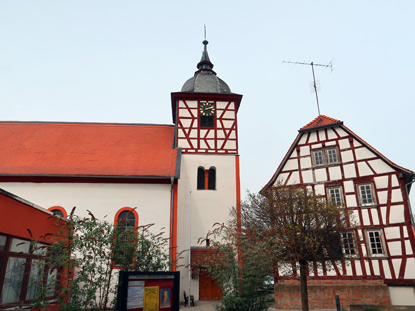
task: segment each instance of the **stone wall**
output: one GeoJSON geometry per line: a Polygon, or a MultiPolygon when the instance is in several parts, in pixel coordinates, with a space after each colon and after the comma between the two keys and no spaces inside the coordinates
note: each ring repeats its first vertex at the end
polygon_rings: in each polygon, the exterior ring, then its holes
{"type": "MultiPolygon", "coordinates": [[[[387,285],[384,284],[383,280],[308,280],[308,292],[310,309],[336,309],[335,295],[339,295],[341,307],[348,308],[352,305],[390,305],[390,299],[387,285]]],[[[300,282],[297,280],[285,280],[280,282],[276,285],[275,292],[275,298],[276,304],[275,308],[280,309],[301,309],[301,299],[300,282]]]]}

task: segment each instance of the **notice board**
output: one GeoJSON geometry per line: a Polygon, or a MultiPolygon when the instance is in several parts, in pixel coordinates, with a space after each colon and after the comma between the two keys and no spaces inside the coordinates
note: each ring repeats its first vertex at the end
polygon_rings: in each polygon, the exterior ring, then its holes
{"type": "Polygon", "coordinates": [[[120,271],[119,278],[119,284],[117,302],[117,310],[122,311],[179,311],[179,304],[180,272],[136,272],[120,271]]]}

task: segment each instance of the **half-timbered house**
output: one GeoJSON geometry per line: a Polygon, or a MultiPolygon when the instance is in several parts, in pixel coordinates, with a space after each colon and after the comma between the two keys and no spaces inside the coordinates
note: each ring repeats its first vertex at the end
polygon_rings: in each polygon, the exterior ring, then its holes
{"type": "MultiPolygon", "coordinates": [[[[345,260],[338,262],[311,263],[308,268],[309,290],[309,297],[311,308],[334,308],[335,295],[339,295],[342,307],[352,304],[399,305],[415,305],[415,234],[408,194],[414,179],[414,172],[395,164],[344,125],[341,121],[321,115],[300,129],[295,140],[273,176],[263,189],[267,189],[279,182],[288,185],[304,185],[310,187],[316,194],[334,202],[343,208],[351,210],[357,225],[351,231],[340,233],[345,260]]],[[[297,272],[294,267],[291,276],[281,276],[276,294],[277,307],[282,308],[298,307],[299,284],[296,278],[297,272]]]]}

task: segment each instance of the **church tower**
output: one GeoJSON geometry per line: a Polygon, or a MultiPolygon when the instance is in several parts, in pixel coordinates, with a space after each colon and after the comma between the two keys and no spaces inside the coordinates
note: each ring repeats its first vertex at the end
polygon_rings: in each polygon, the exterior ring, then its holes
{"type": "Polygon", "coordinates": [[[208,41],[203,41],[204,48],[201,60],[197,65],[198,69],[193,76],[184,83],[181,92],[171,93],[173,120],[175,127],[175,147],[181,148],[182,152],[180,178],[178,182],[177,227],[177,253],[188,250],[181,255],[184,259],[179,259],[178,264],[181,275],[181,289],[195,296],[195,300],[212,299],[217,298],[218,290],[202,269],[192,269],[192,258],[203,252],[207,245],[198,245],[198,239],[205,236],[212,228],[213,224],[226,222],[229,218],[229,212],[232,207],[239,208],[240,194],[237,113],[243,95],[232,93],[229,86],[213,72],[213,65],[209,58],[207,50],[208,41]]]}

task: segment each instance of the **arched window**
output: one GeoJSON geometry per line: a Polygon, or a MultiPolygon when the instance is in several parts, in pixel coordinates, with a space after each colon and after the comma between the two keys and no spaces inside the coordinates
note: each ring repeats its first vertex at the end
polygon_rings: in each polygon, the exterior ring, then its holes
{"type": "Polygon", "coordinates": [[[54,207],[49,207],[51,208],[47,209],[53,213],[53,215],[58,216],[65,218],[67,218],[67,213],[65,209],[63,207],[59,206],[52,206],[54,207]]]}
{"type": "Polygon", "coordinates": [[[216,188],[216,168],[214,167],[210,167],[209,170],[205,170],[205,168],[203,167],[199,167],[197,173],[197,189],[200,190],[215,190],[216,188]]]}
{"type": "Polygon", "coordinates": [[[114,221],[114,226],[117,228],[114,240],[113,249],[114,254],[113,255],[114,261],[116,268],[124,268],[131,265],[134,259],[134,251],[136,247],[136,229],[138,226],[138,215],[134,208],[126,207],[121,209],[116,213],[114,221]]]}
{"type": "Polygon", "coordinates": [[[211,190],[215,190],[216,188],[216,169],[213,167],[211,167],[208,172],[208,189],[211,190]]]}
{"type": "Polygon", "coordinates": [[[198,168],[197,179],[197,189],[202,190],[200,189],[205,189],[205,171],[204,167],[200,167],[198,168]]]}
{"type": "Polygon", "coordinates": [[[121,209],[117,212],[115,216],[114,223],[115,225],[119,225],[121,230],[123,231],[132,230],[138,226],[138,215],[137,213],[134,209],[127,207],[121,209]]]}

